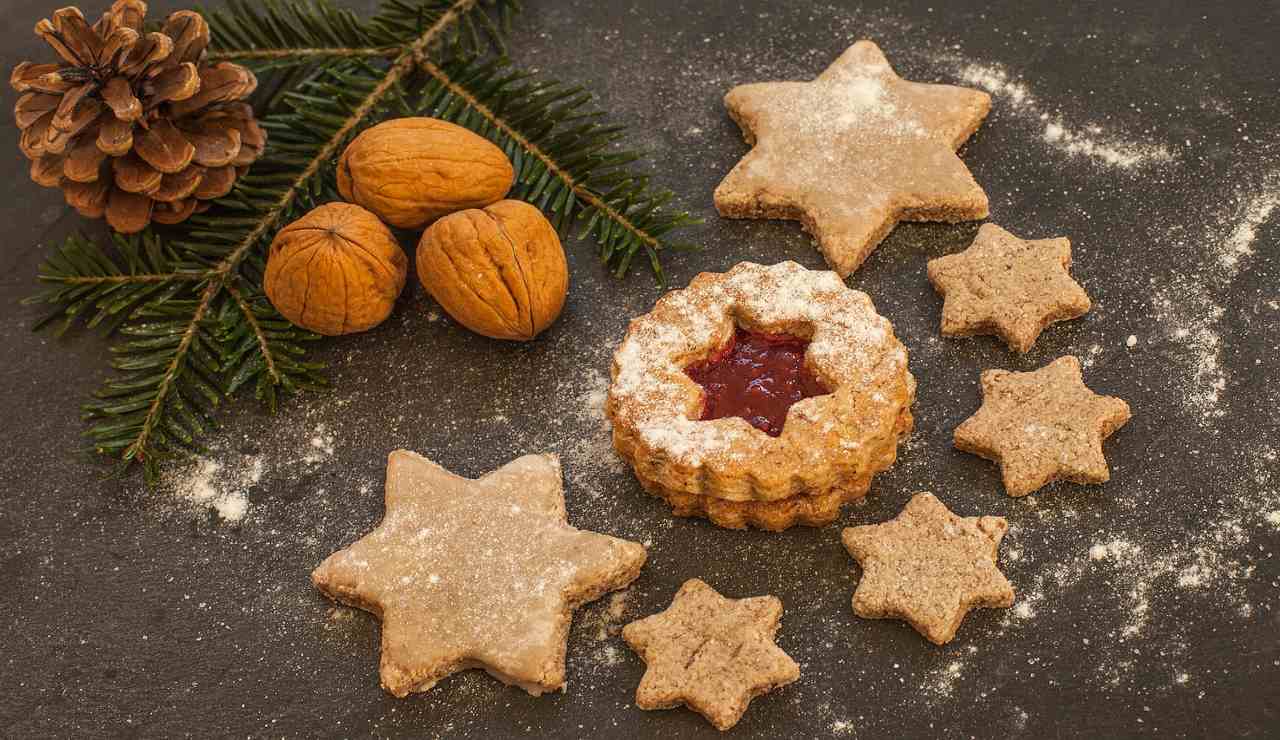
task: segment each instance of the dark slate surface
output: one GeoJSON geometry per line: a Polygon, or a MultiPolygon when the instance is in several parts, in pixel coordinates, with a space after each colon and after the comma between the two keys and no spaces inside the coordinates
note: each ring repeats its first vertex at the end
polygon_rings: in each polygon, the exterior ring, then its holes
{"type": "MultiPolygon", "coordinates": [[[[517,24],[511,52],[524,65],[587,84],[654,154],[654,179],[708,221],[690,234],[706,251],[668,260],[673,285],[744,259],[822,264],[795,224],[719,221],[711,205],[711,189],[745,149],[719,98],[736,82],[811,77],[858,37],[877,39],[904,77],[956,82],[966,64],[1001,65],[1032,97],[1003,96],[963,156],[991,198],[993,219],[1023,236],[1069,235],[1076,246],[1076,273],[1096,301],[1087,318],[1052,329],[1021,359],[990,338],[944,342],[936,334],[940,304],[923,275],[926,259],[963,248],[976,226],[903,225],[851,279],[897,326],[920,384],[915,435],[864,504],[847,508],[842,525],[887,519],[917,490],[934,490],[960,514],[1004,514],[1014,526],[1002,553],[1018,592],[1022,611],[973,613],[951,645],[938,649],[898,622],[857,620],[848,608],[856,571],[838,543],[839,526],[774,534],[720,531],[700,521],[674,521],[606,456],[603,431],[586,404],[629,317],[645,310],[659,294],[643,274],[619,283],[601,275],[586,244],[568,243],[574,283],[565,316],[543,339],[524,347],[480,340],[438,316],[414,282],[389,321],[371,333],[323,344],[336,389],[290,405],[274,420],[248,402],[232,405],[211,453],[222,489],[246,490],[251,508],[237,525],[132,479],[102,483],[99,464],[76,455],[79,402],[105,378],[105,343],[88,333],[62,340],[29,332],[37,310],[18,305],[49,248],[82,224],[54,193],[29,184],[12,126],[0,127],[5,170],[0,218],[7,232],[0,260],[4,451],[0,461],[0,716],[8,736],[644,735],[712,736],[710,726],[688,711],[638,712],[630,703],[642,666],[615,635],[600,636],[601,605],[581,611],[569,644],[568,691],[535,700],[477,673],[452,678],[426,695],[396,701],[377,687],[378,624],[369,615],[325,604],[307,580],[316,562],[369,528],[381,515],[380,477],[386,452],[403,445],[476,476],[525,451],[558,450],[565,458],[572,523],[649,542],[652,558],[628,600],[626,620],[664,607],[682,580],[699,575],[730,596],[776,593],[787,607],[779,643],[803,665],[801,682],[755,702],[736,732],[740,736],[855,736],[1262,735],[1280,721],[1276,548],[1280,541],[1276,469],[1279,213],[1268,214],[1266,192],[1277,192],[1277,12],[1273,2],[1145,3],[903,2],[899,3],[534,2],[517,24]],[[1137,416],[1106,445],[1114,480],[1104,488],[1057,485],[1023,501],[1002,494],[994,466],[951,449],[950,430],[977,407],[977,373],[987,367],[1030,369],[1071,351],[1091,361],[1085,377],[1093,388],[1129,399],[1137,416]],[[1043,141],[1047,121],[1105,142],[1163,146],[1173,159],[1124,169],[1043,141]],[[1232,259],[1232,243],[1252,247],[1232,259]]],[[[22,0],[5,3],[2,66],[45,55],[29,30],[54,4],[22,0]]]]}

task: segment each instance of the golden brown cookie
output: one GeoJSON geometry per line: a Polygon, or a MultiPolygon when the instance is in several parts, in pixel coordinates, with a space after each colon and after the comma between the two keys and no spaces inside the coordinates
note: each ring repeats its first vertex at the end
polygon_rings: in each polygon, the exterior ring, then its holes
{"type": "Polygon", "coordinates": [[[902,618],[933,643],[942,645],[952,640],[967,611],[976,607],[1010,607],[1014,600],[1013,588],[996,566],[998,546],[1008,527],[1002,517],[958,517],[929,492],[916,494],[896,518],[881,524],[846,528],[841,536],[846,549],[859,563],[863,572],[852,601],[855,613],[864,618],[902,618]]]}
{"type": "Polygon", "coordinates": [[[1071,246],[1067,238],[1023,240],[994,224],[982,224],[972,245],[965,251],[931,260],[928,264],[928,276],[937,291],[944,296],[941,331],[946,336],[999,335],[1014,351],[1027,352],[1048,324],[1080,317],[1090,309],[1091,301],[1081,286],[1070,276],[1071,246]]]}
{"type": "Polygon", "coordinates": [[[428,690],[451,673],[477,667],[534,695],[563,688],[567,637],[572,612],[577,606],[630,583],[637,577],[647,555],[640,544],[573,528],[567,523],[559,462],[554,455],[527,455],[475,480],[459,477],[415,453],[399,450],[389,455],[384,519],[372,532],[326,559],[312,574],[313,583],[330,598],[374,613],[382,619],[381,683],[395,697],[428,690]]]}
{"type": "MultiPolygon", "coordinates": [[[[666,501],[671,506],[673,515],[683,517],[704,517],[721,527],[736,529],[751,527],[769,531],[781,531],[796,525],[819,527],[830,523],[838,517],[843,504],[861,499],[868,493],[872,476],[864,475],[852,476],[825,491],[798,494],[772,501],[740,501],[728,500],[712,495],[681,492],[667,488],[643,476],[637,467],[637,478],[647,492],[666,501]]],[[[868,458],[868,469],[878,473],[891,467],[896,462],[897,446],[884,444],[878,458],[868,458]]],[[[904,406],[888,438],[901,441],[911,434],[914,422],[909,406],[904,406]]]]}
{"type": "Polygon", "coordinates": [[[813,81],[759,83],[736,86],[726,95],[725,104],[752,149],[719,184],[713,197],[720,215],[733,218],[773,218],[799,220],[813,236],[831,268],[844,278],[854,271],[900,220],[957,222],[987,217],[988,199],[955,152],[977,130],[990,109],[990,97],[985,92],[952,86],[909,82],[898,77],[879,48],[870,41],[858,41],[813,81]]]}
{"type": "Polygon", "coordinates": [[[614,445],[648,491],[670,502],[676,515],[704,515],[720,526],[783,529],[796,524],[822,525],[835,519],[842,502],[865,495],[872,477],[894,463],[898,444],[911,430],[915,382],[907,368],[907,352],[864,293],[851,290],[832,272],[807,270],[791,261],[772,266],[741,262],[725,274],[700,273],[687,288],[664,295],[650,313],[634,319],[615,355],[606,409],[613,426],[614,445]],[[704,419],[706,393],[686,370],[721,351],[740,328],[776,336],[785,335],[807,340],[803,362],[831,391],[790,405],[779,433],[773,437],[739,416],[704,419]]]}
{"type": "Polygon", "coordinates": [[[702,715],[721,731],[730,729],[741,719],[752,699],[799,678],[799,666],[773,642],[783,613],[782,601],[772,596],[728,600],[700,579],[690,579],[681,586],[668,610],[628,624],[623,630],[623,638],[642,658],[647,666],[636,693],[636,705],[642,709],[667,709],[683,704],[702,715]]]}
{"type": "Polygon", "coordinates": [[[1079,483],[1105,483],[1110,476],[1101,442],[1126,423],[1131,415],[1129,405],[1119,398],[1097,395],[1083,384],[1081,365],[1075,356],[1064,356],[1033,372],[985,371],[981,377],[983,403],[979,410],[954,430],[955,447],[999,463],[1008,495],[1024,496],[1055,480],[1064,479],[1079,483]]]}

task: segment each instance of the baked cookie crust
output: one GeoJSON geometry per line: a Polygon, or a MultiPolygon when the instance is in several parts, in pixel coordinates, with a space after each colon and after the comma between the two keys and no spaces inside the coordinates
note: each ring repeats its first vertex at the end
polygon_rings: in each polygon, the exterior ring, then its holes
{"type": "Polygon", "coordinates": [[[915,382],[907,367],[907,352],[866,294],[847,288],[834,272],[808,270],[791,261],[768,267],[744,261],[725,273],[701,273],[687,287],[660,298],[651,312],[633,320],[614,358],[606,411],[613,424],[614,448],[631,465],[645,490],[669,502],[676,516],[703,516],[722,527],[779,530],[798,524],[817,526],[834,521],[842,503],[866,495],[872,477],[894,463],[898,443],[911,431],[915,382]],[[804,362],[833,392],[799,401],[790,407],[781,435],[773,438],[737,417],[700,421],[704,392],[683,370],[726,344],[738,326],[753,331],[791,335],[809,340],[804,362]]]}

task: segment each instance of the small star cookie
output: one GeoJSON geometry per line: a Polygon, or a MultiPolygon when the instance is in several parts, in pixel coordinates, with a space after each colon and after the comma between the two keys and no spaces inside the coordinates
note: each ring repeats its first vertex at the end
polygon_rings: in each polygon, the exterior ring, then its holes
{"type": "Polygon", "coordinates": [[[988,199],[955,152],[977,130],[990,109],[990,97],[985,92],[952,86],[909,82],[898,77],[879,48],[870,41],[858,41],[817,78],[808,82],[774,82],[739,85],[726,94],[725,103],[752,149],[718,185],[713,199],[721,216],[733,218],[774,218],[798,220],[815,238],[830,267],[843,278],[854,272],[899,220],[956,222],[987,217],[988,199]]]}
{"type": "Polygon", "coordinates": [[[986,370],[981,377],[983,401],[979,410],[954,430],[955,447],[1000,463],[1006,492],[1011,496],[1024,496],[1055,480],[1064,479],[1080,483],[1105,483],[1110,476],[1101,442],[1126,423],[1131,415],[1129,405],[1119,398],[1097,395],[1083,384],[1081,365],[1075,356],[1064,356],[1033,372],[986,370]]]}
{"type": "Polygon", "coordinates": [[[988,223],[981,227],[972,245],[965,251],[931,260],[928,264],[928,278],[944,299],[941,330],[945,336],[969,336],[979,334],[997,334],[1015,351],[1025,354],[1048,324],[1080,317],[1091,308],[1090,298],[1070,274],[1071,246],[1067,238],[1023,240],[994,224],[988,223]]]}
{"type": "Polygon", "coordinates": [[[683,704],[700,714],[721,731],[731,728],[741,719],[753,698],[794,681],[800,676],[797,664],[773,642],[784,610],[780,600],[772,596],[737,599],[725,598],[700,579],[690,579],[682,585],[667,610],[629,624],[622,630],[624,639],[648,665],[636,692],[636,705],[642,709],[667,709],[683,704]]]}
{"type": "Polygon", "coordinates": [[[384,519],[372,532],[326,559],[312,574],[313,583],[329,597],[382,617],[381,683],[386,690],[398,697],[427,690],[452,673],[476,667],[535,696],[563,688],[567,634],[574,607],[625,586],[637,577],[647,555],[640,544],[573,528],[567,523],[559,460],[553,455],[525,455],[476,480],[461,478],[413,452],[397,450],[388,459],[384,519]]]}
{"type": "Polygon", "coordinates": [[[1008,527],[1004,517],[958,517],[929,492],[916,494],[896,518],[882,524],[847,527],[841,535],[846,549],[859,563],[863,572],[853,598],[853,612],[864,618],[902,618],[929,640],[940,645],[950,642],[968,611],[976,607],[1009,607],[1014,603],[1014,589],[997,567],[997,548],[1008,527]]]}

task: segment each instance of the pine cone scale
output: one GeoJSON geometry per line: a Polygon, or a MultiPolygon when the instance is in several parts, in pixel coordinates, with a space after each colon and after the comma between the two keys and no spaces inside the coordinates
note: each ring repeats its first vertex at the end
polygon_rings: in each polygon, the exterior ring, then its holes
{"type": "Polygon", "coordinates": [[[9,84],[21,94],[14,108],[14,119],[22,131],[19,148],[31,161],[31,179],[42,185],[61,188],[69,205],[88,217],[105,217],[113,229],[131,234],[151,222],[176,223],[208,208],[209,201],[225,196],[265,148],[266,135],[243,100],[258,86],[256,76],[238,64],[207,62],[210,27],[199,13],[183,10],[170,15],[157,32],[143,33],[147,4],[138,0],[117,0],[92,27],[76,7],[61,8],[35,25],[35,31],[59,56],[54,63],[21,62],[13,68],[9,84]]]}
{"type": "Polygon", "coordinates": [[[61,181],[64,162],[64,156],[60,154],[43,155],[32,162],[30,173],[31,179],[35,182],[45,187],[57,187],[61,181]]]}
{"type": "Polygon", "coordinates": [[[67,203],[83,215],[89,218],[101,218],[105,212],[110,185],[107,178],[100,178],[94,183],[81,183],[73,182],[62,185],[67,203]]]}
{"type": "Polygon", "coordinates": [[[128,28],[117,28],[111,32],[107,38],[103,50],[100,55],[99,65],[108,68],[117,66],[119,59],[130,52],[139,40],[138,32],[128,28]]]}
{"type": "Polygon", "coordinates": [[[102,125],[99,131],[96,143],[103,152],[113,157],[123,156],[131,151],[133,144],[132,123],[118,119],[113,117],[102,125]]]}
{"type": "Polygon", "coordinates": [[[73,87],[72,83],[63,80],[59,74],[59,64],[33,64],[29,62],[22,62],[14,68],[10,82],[13,89],[19,93],[36,92],[60,95],[73,87]]]}
{"type": "Polygon", "coordinates": [[[108,156],[97,147],[95,140],[86,138],[77,143],[65,157],[63,171],[63,176],[72,182],[81,183],[90,183],[98,180],[102,166],[108,156]]]}
{"type": "Polygon", "coordinates": [[[163,72],[147,85],[148,97],[155,104],[166,101],[175,101],[187,100],[196,94],[201,88],[201,79],[194,63],[183,63],[183,64],[163,72]]]}
{"type": "Polygon", "coordinates": [[[193,166],[175,174],[165,175],[158,190],[150,197],[159,202],[171,202],[186,199],[194,195],[206,172],[205,168],[200,166],[193,166]]]}
{"type": "Polygon", "coordinates": [[[208,168],[199,185],[193,195],[200,200],[214,200],[228,194],[231,190],[237,177],[235,169],[230,166],[216,168],[208,168]]]}
{"type": "Polygon", "coordinates": [[[53,114],[51,110],[22,132],[19,143],[21,151],[30,159],[34,159],[44,154],[44,141],[52,122],[53,114]]]}
{"type": "Polygon", "coordinates": [[[44,93],[30,92],[20,97],[15,105],[14,111],[15,119],[19,127],[24,129],[29,127],[42,117],[56,110],[61,100],[61,96],[44,93]]]}
{"type": "Polygon", "coordinates": [[[112,188],[107,198],[105,213],[108,223],[117,231],[124,233],[135,233],[144,229],[150,223],[154,205],[153,200],[147,196],[129,193],[118,188],[112,188]]]}
{"type": "Polygon", "coordinates": [[[113,158],[112,163],[116,186],[123,191],[134,194],[149,195],[159,189],[164,175],[153,168],[134,152],[123,157],[113,158]]]}
{"type": "Polygon", "coordinates": [[[238,129],[229,126],[225,128],[210,126],[195,130],[188,129],[184,130],[186,137],[195,147],[194,161],[200,165],[208,167],[220,167],[235,163],[241,152],[241,135],[238,129]]]}
{"type": "Polygon", "coordinates": [[[103,39],[89,26],[79,8],[69,7],[55,11],[52,24],[54,31],[77,58],[82,60],[82,66],[96,64],[103,47],[103,39]]]}
{"type": "Polygon", "coordinates": [[[141,102],[133,93],[132,88],[127,78],[121,77],[114,77],[104,87],[102,91],[103,100],[112,111],[115,117],[122,121],[131,122],[138,120],[141,116],[143,111],[141,102]]]}
{"type": "Polygon", "coordinates": [[[195,148],[169,120],[161,119],[134,141],[134,150],[140,158],[156,170],[165,174],[175,174],[185,169],[192,163],[195,152],[195,148]]]}

